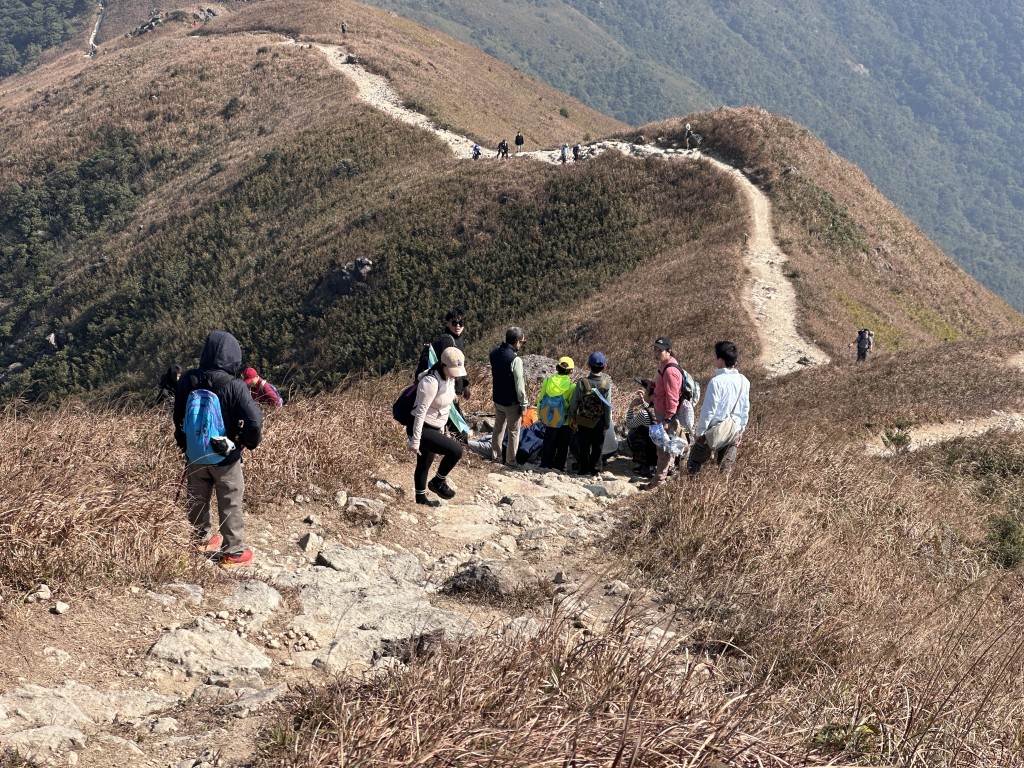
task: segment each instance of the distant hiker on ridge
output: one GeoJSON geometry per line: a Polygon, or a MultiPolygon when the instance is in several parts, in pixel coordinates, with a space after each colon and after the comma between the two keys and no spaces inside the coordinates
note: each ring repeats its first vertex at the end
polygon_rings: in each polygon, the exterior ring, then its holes
{"type": "Polygon", "coordinates": [[[715,343],[716,371],[707,386],[705,396],[696,430],[697,439],[689,456],[687,467],[688,474],[695,475],[700,472],[702,465],[714,457],[722,472],[730,472],[736,461],[738,448],[749,419],[749,380],[735,369],[739,351],[735,344],[727,340],[715,343]]]}
{"type": "Polygon", "coordinates": [[[419,381],[412,413],[412,421],[407,428],[408,447],[417,457],[414,473],[415,503],[433,507],[438,507],[441,503],[426,496],[428,489],[444,499],[452,499],[457,491],[447,482],[447,477],[463,456],[463,447],[442,432],[449,419],[450,408],[455,398],[455,381],[466,376],[465,357],[460,350],[453,346],[444,349],[437,361],[419,381]],[[427,477],[435,455],[443,456],[435,475],[428,483],[427,477]]]}
{"type": "Polygon", "coordinates": [[[498,143],[497,149],[497,157],[499,158],[508,159],[509,155],[509,146],[507,140],[503,139],[498,143]]]}
{"type": "Polygon", "coordinates": [[[560,151],[560,160],[561,164],[566,164],[568,157],[568,150],[569,148],[567,144],[563,144],[560,151]]]}
{"type": "Polygon", "coordinates": [[[572,151],[574,162],[578,162],[580,158],[581,154],[581,147],[578,142],[572,147],[572,151]]]}
{"type": "Polygon", "coordinates": [[[177,383],[173,413],[176,444],[186,455],[187,503],[189,520],[193,529],[193,543],[199,551],[210,553],[223,566],[249,565],[253,560],[253,551],[243,545],[244,525],[242,505],[245,486],[242,468],[242,448],[255,449],[261,441],[263,416],[244,383],[237,376],[243,358],[238,341],[228,332],[216,329],[208,335],[201,354],[199,367],[183,373],[177,383]],[[216,489],[220,531],[212,533],[211,498],[216,489]]]}
{"type": "Polygon", "coordinates": [[[518,154],[522,151],[524,143],[524,137],[521,131],[518,131],[515,137],[514,141],[516,148],[516,153],[518,154]]]}
{"type": "Polygon", "coordinates": [[[864,328],[859,331],[856,339],[847,346],[850,347],[856,345],[857,351],[857,363],[867,361],[868,355],[873,347],[873,333],[868,328],[864,328]]]}
{"type": "Polygon", "coordinates": [[[480,145],[475,143],[472,148],[472,159],[477,160],[480,156],[482,151],[480,145]]]}
{"type": "Polygon", "coordinates": [[[518,450],[522,418],[528,408],[523,361],[517,354],[525,342],[525,333],[520,327],[509,327],[506,332],[504,343],[492,350],[489,356],[492,374],[492,389],[495,417],[491,443],[492,459],[500,463],[502,459],[502,441],[506,428],[508,435],[505,463],[508,468],[516,468],[516,454],[518,450]]]}

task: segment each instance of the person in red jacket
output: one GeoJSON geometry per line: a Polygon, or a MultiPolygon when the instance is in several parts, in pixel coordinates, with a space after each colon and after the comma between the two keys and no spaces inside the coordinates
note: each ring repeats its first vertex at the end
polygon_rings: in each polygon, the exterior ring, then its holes
{"type": "Polygon", "coordinates": [[[258,372],[254,368],[250,367],[245,369],[242,376],[243,380],[248,387],[253,400],[260,405],[269,405],[275,408],[279,408],[283,406],[283,401],[276,388],[267,381],[259,376],[258,372]]]}

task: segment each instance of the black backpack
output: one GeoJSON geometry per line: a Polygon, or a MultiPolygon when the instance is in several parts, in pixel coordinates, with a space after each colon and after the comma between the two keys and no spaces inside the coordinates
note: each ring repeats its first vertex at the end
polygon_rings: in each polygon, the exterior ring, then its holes
{"type": "Polygon", "coordinates": [[[419,382],[417,381],[403,390],[394,403],[392,407],[392,414],[394,419],[400,424],[407,427],[412,425],[413,421],[413,416],[412,414],[415,404],[419,382]]]}

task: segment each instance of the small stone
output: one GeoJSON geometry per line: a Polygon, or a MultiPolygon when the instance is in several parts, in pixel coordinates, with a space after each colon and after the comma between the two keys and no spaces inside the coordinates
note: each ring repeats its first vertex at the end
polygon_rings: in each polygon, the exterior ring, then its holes
{"type": "Polygon", "coordinates": [[[294,498],[294,502],[297,504],[302,504],[306,502],[306,497],[301,494],[297,494],[294,498]]]}
{"type": "Polygon", "coordinates": [[[132,586],[129,590],[131,594],[136,595],[140,594],[141,590],[138,586],[132,586]]]}
{"type": "Polygon", "coordinates": [[[616,580],[606,584],[605,589],[606,594],[613,596],[628,597],[632,591],[630,587],[625,583],[619,580],[616,580]]]}
{"type": "Polygon", "coordinates": [[[299,548],[305,552],[317,552],[322,548],[324,541],[323,537],[313,532],[308,532],[299,539],[298,544],[299,548]]]}
{"type": "Polygon", "coordinates": [[[163,735],[174,733],[178,731],[178,722],[175,718],[169,717],[164,717],[156,720],[151,726],[151,730],[154,734],[163,735]]]}
{"type": "Polygon", "coordinates": [[[343,509],[347,506],[349,497],[346,491],[342,490],[337,490],[333,498],[335,504],[339,509],[343,509]]]}
{"type": "Polygon", "coordinates": [[[216,613],[216,618],[220,620],[228,620],[230,617],[230,612],[222,610],[216,613]]]}
{"type": "Polygon", "coordinates": [[[560,570],[553,575],[552,582],[555,584],[564,584],[567,580],[565,572],[560,570]]]}
{"type": "Polygon", "coordinates": [[[307,515],[304,519],[304,523],[315,526],[320,525],[320,520],[318,516],[312,515],[307,515]]]}
{"type": "Polygon", "coordinates": [[[77,752],[72,751],[67,754],[67,764],[70,766],[77,766],[79,762],[79,757],[77,752]]]}
{"type": "Polygon", "coordinates": [[[70,610],[70,605],[62,601],[58,601],[51,610],[51,612],[58,615],[62,615],[66,613],[70,610]]]}

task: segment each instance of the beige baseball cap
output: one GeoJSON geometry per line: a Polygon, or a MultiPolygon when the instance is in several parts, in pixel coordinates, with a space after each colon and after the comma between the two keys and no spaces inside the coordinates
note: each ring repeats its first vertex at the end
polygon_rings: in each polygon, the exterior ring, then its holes
{"type": "Polygon", "coordinates": [[[441,363],[449,377],[463,377],[468,375],[465,366],[465,358],[463,353],[455,347],[448,347],[441,353],[441,363]]]}

